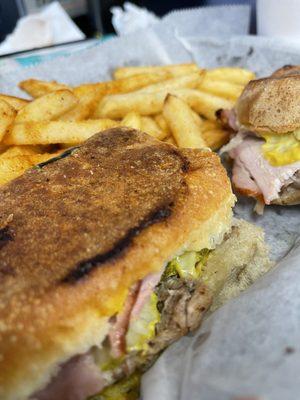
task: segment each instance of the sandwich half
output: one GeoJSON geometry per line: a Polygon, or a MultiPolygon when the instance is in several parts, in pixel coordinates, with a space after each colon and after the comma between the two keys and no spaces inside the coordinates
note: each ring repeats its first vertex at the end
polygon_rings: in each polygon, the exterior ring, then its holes
{"type": "Polygon", "coordinates": [[[261,230],[246,222],[233,220],[232,210],[235,200],[229,181],[217,155],[208,150],[180,149],[152,138],[144,133],[126,128],[115,128],[96,135],[84,144],[29,170],[22,176],[0,188],[0,399],[5,400],[67,400],[106,399],[111,385],[121,380],[120,392],[135,395],[136,371],[143,371],[148,368],[162,350],[175,340],[198,327],[206,312],[212,310],[250,284],[271,266],[261,230]]]}
{"type": "Polygon", "coordinates": [[[238,100],[234,110],[219,110],[218,115],[223,123],[230,126],[236,134],[223,150],[228,151],[230,156],[234,161],[232,178],[233,184],[240,193],[253,197],[265,204],[293,205],[300,204],[300,104],[299,100],[300,92],[300,66],[286,66],[274,72],[270,77],[251,81],[246,87],[238,100]]]}

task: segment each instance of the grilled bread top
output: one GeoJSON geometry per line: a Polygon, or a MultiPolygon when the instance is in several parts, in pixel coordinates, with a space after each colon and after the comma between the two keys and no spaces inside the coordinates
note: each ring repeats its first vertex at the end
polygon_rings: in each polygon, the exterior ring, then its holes
{"type": "Polygon", "coordinates": [[[237,102],[236,107],[237,115],[239,123],[252,130],[258,133],[268,133],[279,134],[291,132],[300,127],[300,76],[298,67],[286,67],[275,72],[271,77],[249,81],[237,102]]]}

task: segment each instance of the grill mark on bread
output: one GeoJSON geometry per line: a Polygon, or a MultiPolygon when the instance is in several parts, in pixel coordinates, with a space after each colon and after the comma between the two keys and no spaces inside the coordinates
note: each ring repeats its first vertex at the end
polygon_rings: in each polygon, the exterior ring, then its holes
{"type": "Polygon", "coordinates": [[[128,231],[123,238],[122,238],[107,252],[98,254],[89,259],[84,260],[78,263],[73,270],[72,270],[62,279],[62,283],[76,283],[87,275],[96,268],[101,266],[101,264],[121,256],[126,249],[132,242],[135,236],[141,233],[141,231],[155,223],[159,222],[166,219],[171,216],[173,203],[169,204],[153,212],[148,216],[140,223],[137,226],[130,229],[128,231]]]}
{"type": "Polygon", "coordinates": [[[185,173],[189,172],[191,165],[190,161],[188,159],[183,153],[184,152],[180,151],[176,148],[175,148],[170,152],[172,153],[178,157],[181,161],[182,162],[181,169],[183,173],[185,173]]]}
{"type": "Polygon", "coordinates": [[[36,165],[34,168],[41,168],[45,167],[45,166],[60,160],[61,159],[65,158],[71,155],[75,150],[79,148],[80,147],[76,146],[68,149],[62,153],[57,156],[43,162],[36,165]]]}
{"type": "Polygon", "coordinates": [[[13,233],[10,228],[9,226],[5,226],[5,227],[0,229],[0,251],[9,241],[13,241],[14,239],[13,233]]]}

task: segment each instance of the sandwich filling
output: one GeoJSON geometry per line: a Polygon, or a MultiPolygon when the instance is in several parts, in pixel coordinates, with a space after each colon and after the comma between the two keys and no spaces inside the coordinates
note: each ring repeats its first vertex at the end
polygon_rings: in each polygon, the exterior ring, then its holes
{"type": "Polygon", "coordinates": [[[98,347],[93,347],[85,354],[77,355],[62,365],[58,373],[46,387],[30,398],[39,400],[62,399],[82,400],[91,399],[96,400],[118,398],[115,393],[131,392],[136,395],[137,371],[142,372],[149,368],[161,351],[177,339],[198,327],[208,310],[216,308],[228,298],[249,286],[256,278],[266,272],[271,266],[261,230],[244,221],[235,221],[230,232],[227,232],[215,249],[202,249],[198,251],[187,251],[167,262],[161,273],[147,275],[142,281],[136,282],[130,289],[121,312],[110,319],[110,327],[108,335],[98,347]],[[121,384],[115,387],[110,386],[121,380],[121,384]]]}
{"type": "MultiPolygon", "coordinates": [[[[228,144],[223,147],[222,152],[228,152],[230,157],[234,160],[232,172],[232,180],[235,187],[242,193],[263,200],[264,204],[278,203],[279,199],[283,198],[292,191],[299,191],[300,181],[299,177],[300,165],[300,151],[299,130],[290,133],[279,135],[265,134],[261,134],[261,137],[257,137],[256,133],[248,130],[243,127],[238,128],[238,123],[236,120],[234,111],[226,111],[222,116],[222,122],[226,121],[229,126],[237,132],[228,144]]],[[[300,201],[300,193],[294,195],[294,202],[300,201]]]]}

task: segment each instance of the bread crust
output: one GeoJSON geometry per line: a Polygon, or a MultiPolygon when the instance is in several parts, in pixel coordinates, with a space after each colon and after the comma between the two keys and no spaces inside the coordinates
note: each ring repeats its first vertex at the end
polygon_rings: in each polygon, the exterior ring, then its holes
{"type": "Polygon", "coordinates": [[[59,160],[31,170],[0,189],[0,254],[0,396],[2,400],[24,399],[47,384],[61,363],[76,354],[86,352],[91,346],[100,344],[107,331],[107,319],[120,310],[131,285],[151,272],[160,270],[166,262],[182,251],[200,246],[213,247],[230,227],[234,198],[227,175],[217,155],[209,151],[183,150],[156,140],[145,134],[131,129],[115,128],[96,135],[73,153],[59,160]]]}
{"type": "Polygon", "coordinates": [[[277,75],[269,77],[250,81],[239,98],[236,107],[237,117],[240,124],[245,127],[257,133],[266,133],[279,134],[291,132],[300,127],[300,73],[289,74],[288,69],[285,71],[277,71],[277,75]]]}
{"type": "Polygon", "coordinates": [[[274,77],[280,77],[285,76],[296,75],[300,74],[300,66],[298,65],[285,65],[274,72],[271,76],[274,77]]]}

